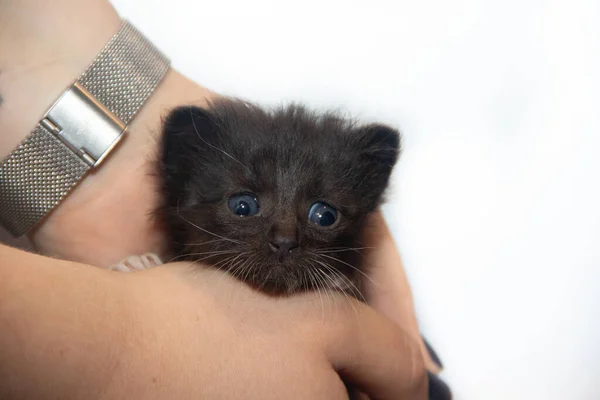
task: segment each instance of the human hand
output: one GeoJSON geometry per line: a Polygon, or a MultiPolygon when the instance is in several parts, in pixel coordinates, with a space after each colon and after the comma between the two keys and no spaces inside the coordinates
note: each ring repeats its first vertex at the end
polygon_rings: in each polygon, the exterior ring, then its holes
{"type": "Polygon", "coordinates": [[[161,399],[184,398],[237,399],[346,399],[346,390],[338,374],[358,386],[373,399],[425,399],[427,390],[424,371],[416,341],[365,304],[334,295],[322,297],[315,293],[275,299],[252,289],[218,270],[194,270],[186,263],[171,264],[132,274],[118,273],[39,256],[0,246],[0,317],[5,327],[0,344],[0,398],[62,398],[77,399],[100,398],[116,399],[127,398],[161,399]]]}
{"type": "MultiPolygon", "coordinates": [[[[180,375],[182,365],[190,366],[188,377],[178,377],[179,382],[194,378],[196,386],[204,388],[201,398],[314,399],[346,399],[346,391],[339,378],[338,373],[358,386],[373,399],[425,398],[424,367],[417,356],[419,349],[408,335],[365,305],[335,296],[323,298],[315,293],[286,298],[271,298],[255,291],[219,271],[212,270],[192,271],[187,263],[165,267],[128,275],[132,291],[144,306],[138,308],[148,325],[139,331],[154,331],[160,343],[177,343],[178,356],[159,350],[163,372],[180,375]],[[208,366],[201,359],[212,360],[208,366]],[[223,393],[222,387],[227,385],[227,394],[223,393]],[[148,293],[152,293],[153,300],[148,299],[148,293]],[[164,331],[163,326],[173,327],[164,331]]],[[[152,359],[145,350],[133,354],[141,354],[140,364],[132,367],[137,371],[148,370],[149,376],[157,368],[146,361],[152,359]]],[[[172,397],[178,390],[170,383],[168,392],[172,397]]],[[[189,398],[183,386],[179,398],[189,398]]],[[[157,349],[152,340],[146,348],[157,349]]],[[[147,390],[147,384],[139,389],[147,390]]]]}

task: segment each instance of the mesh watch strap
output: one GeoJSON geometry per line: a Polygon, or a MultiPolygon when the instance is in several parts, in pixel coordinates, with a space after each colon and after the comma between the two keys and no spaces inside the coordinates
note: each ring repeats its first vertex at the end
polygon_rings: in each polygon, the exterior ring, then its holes
{"type": "Polygon", "coordinates": [[[51,108],[29,136],[0,164],[0,223],[16,236],[22,235],[34,226],[59,203],[90,169],[98,165],[125,133],[125,128],[157,86],[169,68],[169,61],[139,31],[125,21],[120,29],[73,86],[67,90],[51,108]]]}
{"type": "Polygon", "coordinates": [[[87,164],[62,144],[58,138],[43,126],[38,125],[35,129],[18,147],[0,167],[0,219],[5,228],[15,235],[19,235],[27,231],[29,227],[33,226],[60,202],[60,201],[90,168],[87,164]]]}
{"type": "Polygon", "coordinates": [[[79,79],[79,83],[85,88],[101,103],[127,125],[145,101],[151,94],[168,69],[169,65],[168,59],[163,55],[138,31],[130,24],[125,22],[120,30],[100,53],[79,79]]]}

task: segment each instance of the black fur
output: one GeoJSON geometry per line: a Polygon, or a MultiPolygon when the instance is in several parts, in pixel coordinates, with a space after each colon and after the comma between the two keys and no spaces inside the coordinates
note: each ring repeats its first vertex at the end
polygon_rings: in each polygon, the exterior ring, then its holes
{"type": "Polygon", "coordinates": [[[250,103],[234,100],[219,100],[202,109],[195,107],[181,107],[173,110],[165,121],[160,166],[164,203],[157,212],[166,227],[172,243],[171,256],[189,260],[200,260],[204,263],[227,270],[241,280],[268,293],[281,294],[324,287],[335,288],[334,282],[341,282],[340,273],[355,285],[359,283],[360,253],[349,249],[360,247],[358,240],[366,217],[378,207],[400,150],[400,135],[395,129],[379,124],[361,125],[332,113],[316,114],[299,105],[292,105],[268,111],[250,103]],[[256,216],[238,217],[228,207],[228,199],[236,193],[253,193],[259,201],[260,211],[256,216]],[[338,210],[338,221],[330,227],[318,227],[308,221],[309,208],[317,201],[325,202],[338,210]],[[297,246],[283,260],[270,250],[269,243],[281,235],[297,241],[297,246]]]}

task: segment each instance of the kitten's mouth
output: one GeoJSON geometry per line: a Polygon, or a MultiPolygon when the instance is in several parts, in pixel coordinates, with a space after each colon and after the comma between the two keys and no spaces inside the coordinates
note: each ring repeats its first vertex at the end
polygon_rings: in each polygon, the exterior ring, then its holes
{"type": "Polygon", "coordinates": [[[279,261],[272,264],[269,268],[251,276],[246,282],[250,285],[259,290],[274,295],[292,294],[298,292],[309,290],[310,288],[303,284],[301,277],[296,276],[286,267],[284,262],[279,262],[279,261]]]}
{"type": "Polygon", "coordinates": [[[288,254],[285,258],[273,253],[265,258],[253,262],[251,268],[248,263],[241,262],[242,268],[228,268],[229,272],[235,277],[259,291],[275,296],[292,294],[309,291],[341,291],[360,299],[361,294],[353,281],[330,263],[325,263],[321,260],[314,259],[305,254],[288,254]]]}
{"type": "MultiPolygon", "coordinates": [[[[354,260],[331,251],[327,251],[298,248],[291,249],[282,256],[279,252],[267,251],[258,252],[255,248],[231,248],[209,252],[208,256],[210,261],[207,265],[227,272],[234,278],[247,284],[257,290],[273,296],[283,296],[310,291],[338,291],[359,299],[362,298],[359,275],[361,272],[353,266],[354,260]]],[[[198,254],[190,254],[190,260],[198,260],[198,254]]]]}

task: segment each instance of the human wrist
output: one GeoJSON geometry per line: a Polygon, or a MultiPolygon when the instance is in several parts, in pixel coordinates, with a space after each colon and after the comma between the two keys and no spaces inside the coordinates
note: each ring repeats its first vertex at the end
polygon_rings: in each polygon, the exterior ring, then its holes
{"type": "MultiPolygon", "coordinates": [[[[160,233],[148,219],[158,198],[155,190],[153,161],[156,157],[158,138],[161,128],[161,118],[169,108],[188,103],[202,105],[210,93],[171,70],[128,127],[128,132],[99,169],[94,170],[29,234],[35,247],[43,253],[93,264],[104,265],[117,261],[117,257],[148,251],[160,251],[160,233]],[[105,252],[102,257],[90,256],[99,251],[105,252]],[[110,238],[116,230],[121,230],[123,234],[110,238]],[[107,245],[115,249],[107,251],[107,245]]],[[[80,75],[117,30],[121,21],[109,3],[98,0],[89,2],[85,10],[72,10],[63,0],[52,4],[52,10],[46,10],[50,3],[42,1],[30,2],[34,11],[33,22],[39,13],[47,12],[46,25],[56,25],[70,15],[74,24],[60,26],[57,33],[42,37],[40,30],[22,31],[21,24],[1,20],[10,17],[18,22],[28,5],[7,3],[4,7],[0,22],[6,22],[8,34],[0,37],[0,44],[16,56],[8,58],[0,56],[0,67],[5,66],[0,78],[0,93],[4,100],[0,108],[0,131],[7,132],[0,140],[0,157],[4,158],[29,134],[39,119],[60,94],[80,75]],[[94,14],[94,27],[81,26],[81,15],[94,14]],[[22,56],[22,50],[35,56],[29,62],[34,68],[28,68],[22,56]],[[5,46],[9,37],[14,37],[21,45],[5,46]]],[[[78,2],[73,8],[82,8],[78,2]]]]}
{"type": "Polygon", "coordinates": [[[164,246],[162,229],[152,215],[160,200],[155,165],[161,131],[162,119],[170,109],[182,104],[204,105],[214,93],[192,82],[174,70],[170,70],[129,126],[126,136],[99,168],[86,176],[29,235],[37,250],[44,254],[100,266],[108,266],[130,255],[151,252],[160,253],[164,246]]]}
{"type": "Polygon", "coordinates": [[[0,22],[2,29],[0,40],[0,93],[2,100],[0,107],[0,159],[4,159],[31,131],[49,107],[59,96],[81,73],[117,30],[120,24],[119,16],[108,1],[94,0],[84,2],[31,0],[5,2],[1,5],[0,22]],[[93,18],[81,18],[86,15],[93,15],[93,18]]]}

